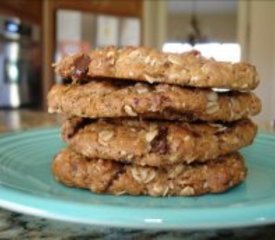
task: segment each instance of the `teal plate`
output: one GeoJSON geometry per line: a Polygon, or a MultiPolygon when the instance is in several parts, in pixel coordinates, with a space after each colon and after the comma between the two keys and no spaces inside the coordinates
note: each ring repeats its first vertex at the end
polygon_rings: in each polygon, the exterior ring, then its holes
{"type": "Polygon", "coordinates": [[[55,182],[51,174],[50,166],[53,156],[64,146],[59,137],[59,129],[55,128],[37,129],[29,131],[0,135],[0,206],[15,211],[32,215],[49,218],[80,223],[119,227],[145,228],[156,229],[190,229],[227,228],[275,223],[275,135],[260,133],[256,138],[253,145],[242,150],[247,162],[249,173],[247,180],[242,184],[223,194],[215,194],[198,197],[174,197],[160,198],[146,197],[98,195],[85,190],[67,188],[55,182]]]}

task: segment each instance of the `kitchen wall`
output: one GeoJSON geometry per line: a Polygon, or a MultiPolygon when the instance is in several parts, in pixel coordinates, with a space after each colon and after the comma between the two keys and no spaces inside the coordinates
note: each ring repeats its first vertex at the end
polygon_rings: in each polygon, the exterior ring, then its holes
{"type": "Polygon", "coordinates": [[[260,85],[255,91],[261,98],[263,106],[262,113],[256,118],[261,121],[270,122],[275,119],[275,30],[274,26],[275,20],[275,1],[253,0],[255,1],[239,1],[239,14],[238,27],[239,25],[238,34],[243,51],[243,59],[250,62],[256,66],[259,72],[261,81],[260,85]]]}
{"type": "Polygon", "coordinates": [[[68,39],[72,41],[80,41],[82,32],[80,27],[81,25],[82,19],[81,12],[72,10],[58,10],[57,19],[57,24],[56,29],[57,27],[56,35],[57,33],[57,40],[58,42],[68,40],[68,39]],[[64,27],[64,26],[68,26],[69,27],[64,27]]]}
{"type": "MultiPolygon", "coordinates": [[[[155,47],[162,50],[162,46],[165,42],[172,41],[179,41],[184,42],[190,31],[190,20],[192,9],[184,9],[182,8],[176,12],[169,10],[168,4],[168,0],[148,1],[144,0],[143,9],[143,45],[155,47]]],[[[224,42],[237,42],[237,11],[233,9],[228,10],[224,9],[220,12],[209,12],[210,10],[203,14],[203,9],[201,9],[197,14],[202,33],[207,36],[209,40],[224,42]]],[[[197,7],[201,7],[201,4],[206,4],[202,1],[197,1],[197,7]]],[[[182,1],[174,1],[173,4],[182,4],[182,1]]],[[[211,4],[215,4],[215,1],[211,1],[211,4]]],[[[192,2],[190,2],[192,7],[192,2]]]]}
{"type": "MultiPolygon", "coordinates": [[[[233,14],[198,14],[198,19],[199,25],[202,30],[202,34],[209,38],[207,39],[213,41],[217,40],[220,42],[236,42],[237,38],[237,13],[233,14]]],[[[191,14],[186,13],[184,14],[169,14],[167,20],[168,24],[167,29],[167,41],[185,41],[187,36],[191,32],[190,26],[190,22],[191,14]]]]}
{"type": "Polygon", "coordinates": [[[143,23],[142,25],[143,33],[142,41],[143,45],[160,49],[161,51],[162,47],[162,46],[165,42],[167,38],[167,4],[166,0],[151,1],[149,0],[143,0],[143,17],[142,21],[143,23]]]}

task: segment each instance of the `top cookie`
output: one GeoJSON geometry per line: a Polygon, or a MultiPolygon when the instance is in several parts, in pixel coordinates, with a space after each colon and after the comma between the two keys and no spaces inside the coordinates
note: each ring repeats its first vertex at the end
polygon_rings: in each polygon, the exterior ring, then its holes
{"type": "Polygon", "coordinates": [[[202,57],[198,51],[193,51],[181,54],[169,53],[160,52],[154,49],[142,47],[129,47],[123,48],[107,47],[102,49],[94,50],[88,56],[82,53],[78,53],[64,58],[59,62],[54,65],[56,73],[60,75],[64,78],[69,78],[75,81],[88,80],[89,78],[98,77],[116,78],[137,81],[145,81],[151,83],[166,83],[184,86],[220,88],[224,88],[236,90],[250,90],[256,88],[259,82],[259,76],[254,66],[246,63],[240,63],[220,62],[202,57]]]}

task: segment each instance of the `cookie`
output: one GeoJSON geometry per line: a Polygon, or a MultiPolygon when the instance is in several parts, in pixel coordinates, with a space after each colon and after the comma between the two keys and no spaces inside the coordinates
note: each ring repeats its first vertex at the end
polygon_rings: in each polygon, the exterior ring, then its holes
{"type": "Polygon", "coordinates": [[[161,168],[137,166],[133,164],[124,164],[117,162],[99,159],[88,159],[68,148],[61,151],[54,159],[52,165],[52,170],[56,180],[70,187],[85,188],[97,193],[106,193],[118,195],[126,194],[135,195],[168,196],[176,195],[187,196],[194,196],[209,193],[216,193],[223,192],[245,180],[247,171],[242,156],[237,152],[222,156],[205,164],[191,164],[193,165],[180,164],[169,166],[165,166],[161,168]]]}
{"type": "Polygon", "coordinates": [[[246,63],[239,63],[219,62],[212,59],[207,59],[201,56],[200,52],[194,51],[181,54],[167,53],[160,52],[154,49],[142,47],[128,47],[119,49],[114,47],[108,47],[93,51],[88,55],[80,53],[66,57],[54,65],[56,73],[65,78],[69,78],[75,81],[87,80],[96,77],[108,77],[113,82],[113,78],[126,79],[134,81],[145,81],[151,83],[166,83],[184,86],[216,88],[223,88],[239,90],[248,90],[256,88],[259,82],[259,77],[254,66],[246,63]]]}
{"type": "Polygon", "coordinates": [[[257,131],[256,125],[251,120],[242,120],[228,124],[193,123],[150,121],[128,120],[116,120],[112,119],[106,120],[93,121],[89,119],[74,119],[69,119],[63,124],[62,131],[63,140],[69,144],[69,146],[77,152],[89,158],[96,158],[107,159],[140,165],[156,166],[169,165],[183,162],[188,163],[201,161],[205,162],[231,152],[239,149],[252,143],[257,131]]]}
{"type": "Polygon", "coordinates": [[[130,84],[125,84],[116,80],[116,84],[106,81],[93,81],[85,84],[75,84],[61,85],[57,84],[53,86],[48,95],[48,100],[49,112],[64,113],[77,116],[91,118],[137,117],[173,120],[183,120],[192,121],[196,120],[211,121],[232,121],[258,114],[261,108],[261,103],[258,97],[252,93],[244,92],[215,92],[209,89],[186,88],[164,84],[160,84],[152,85],[144,83],[130,84]]]}

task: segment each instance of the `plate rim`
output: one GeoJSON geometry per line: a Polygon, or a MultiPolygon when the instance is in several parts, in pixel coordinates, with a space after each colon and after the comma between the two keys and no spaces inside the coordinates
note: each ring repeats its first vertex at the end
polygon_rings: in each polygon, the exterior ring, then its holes
{"type": "Polygon", "coordinates": [[[256,226],[270,224],[275,222],[275,205],[271,203],[256,207],[254,206],[243,206],[240,208],[231,208],[227,209],[223,208],[199,209],[197,210],[191,209],[184,209],[184,211],[179,211],[180,208],[171,209],[151,208],[142,208],[142,210],[142,215],[154,216],[149,218],[140,217],[132,218],[133,214],[137,215],[137,210],[141,208],[117,206],[104,206],[98,207],[98,205],[81,203],[76,207],[75,201],[66,201],[58,199],[38,196],[39,195],[29,194],[4,187],[0,185],[0,191],[6,197],[0,197],[0,206],[6,209],[17,212],[33,216],[82,224],[95,225],[109,227],[116,227],[144,229],[158,229],[177,230],[182,229],[186,230],[215,229],[223,229],[245,227],[256,226]],[[99,214],[108,211],[108,216],[103,214],[101,218],[94,218],[84,217],[88,214],[99,214]],[[230,214],[230,219],[225,223],[215,220],[216,218],[220,219],[221,214],[226,214],[227,218],[230,214]],[[178,218],[184,219],[183,223],[168,222],[172,219],[178,218]],[[44,210],[43,207],[46,203],[56,210],[44,210]],[[118,214],[123,212],[128,214],[122,218],[117,218],[118,214]],[[205,224],[205,218],[201,218],[201,214],[208,214],[208,219],[205,224]],[[194,218],[190,220],[186,218],[186,214],[193,214],[194,218]],[[67,210],[69,209],[77,212],[72,217],[67,210]],[[170,215],[169,220],[162,215],[167,213],[168,211],[170,215]],[[13,199],[19,199],[24,197],[23,204],[13,199]],[[116,222],[108,220],[116,218],[116,222]]]}
{"type": "MultiPolygon", "coordinates": [[[[142,218],[137,210],[141,208],[129,206],[100,206],[93,204],[79,203],[76,206],[75,202],[62,199],[46,197],[42,197],[37,194],[30,193],[22,191],[3,185],[0,180],[0,207],[25,214],[40,217],[69,222],[110,227],[136,228],[141,229],[169,229],[173,230],[186,229],[194,230],[205,229],[217,229],[234,228],[270,224],[275,222],[275,204],[269,203],[263,203],[257,206],[245,206],[225,209],[224,207],[213,207],[205,209],[189,209],[175,208],[171,209],[153,208],[142,208],[143,215],[153,216],[153,218],[142,218]],[[100,210],[104,212],[108,211],[108,215],[103,214],[103,217],[91,218],[84,215],[90,214],[100,214],[100,210]],[[226,223],[214,220],[222,214],[226,214],[226,217],[230,216],[226,223]],[[180,219],[184,219],[183,223],[181,222],[177,223],[168,219],[180,219]],[[192,220],[187,221],[186,214],[193,214],[192,220]],[[207,222],[204,218],[200,219],[202,213],[208,215],[207,222]],[[74,215],[70,217],[69,208],[75,211],[74,215]],[[170,217],[167,219],[163,216],[169,211],[170,217]],[[119,219],[118,215],[123,213],[124,217],[119,219]],[[47,204],[48,211],[42,209],[47,204]],[[23,203],[17,200],[23,198],[23,203]],[[52,206],[57,206],[53,211],[52,206]],[[116,218],[116,221],[108,220],[116,218]],[[52,205],[50,209],[49,212],[49,205],[52,205]],[[136,216],[133,218],[133,213],[136,216]],[[178,211],[180,209],[185,211],[178,211]]],[[[52,127],[42,127],[26,130],[21,130],[13,132],[0,133],[0,140],[4,138],[31,132],[37,132],[44,133],[50,131],[55,131],[59,128],[56,126],[52,127]]],[[[258,136],[270,137],[275,139],[275,134],[260,132],[258,136]]]]}

